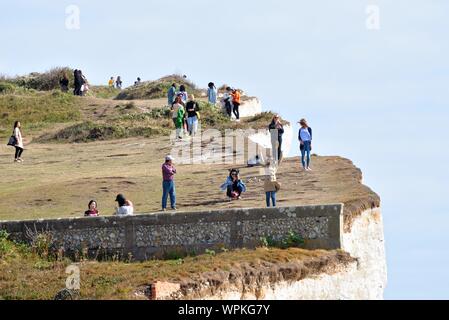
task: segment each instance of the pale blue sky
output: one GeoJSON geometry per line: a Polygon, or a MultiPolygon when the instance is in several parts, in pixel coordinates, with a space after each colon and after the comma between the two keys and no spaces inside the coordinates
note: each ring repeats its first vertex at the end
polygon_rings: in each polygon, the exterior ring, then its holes
{"type": "Polygon", "coordinates": [[[394,0],[240,1],[187,0],[157,1],[86,1],[21,0],[5,2],[0,6],[0,27],[2,34],[0,57],[0,72],[12,75],[46,70],[54,66],[69,66],[82,69],[92,82],[105,84],[110,76],[121,75],[126,84],[131,84],[138,75],[145,80],[176,72],[186,73],[191,80],[202,86],[211,81],[231,84],[261,98],[265,108],[279,112],[292,122],[306,116],[314,130],[314,152],[325,155],[341,155],[352,159],[364,172],[365,182],[381,195],[385,226],[389,279],[386,298],[449,298],[448,204],[449,158],[448,144],[449,102],[449,45],[447,40],[449,22],[445,16],[449,11],[449,2],[444,0],[394,0]],[[81,11],[81,29],[73,32],[65,28],[65,7],[70,4],[78,5],[81,11]],[[378,5],[380,10],[380,31],[369,31],[365,26],[367,5],[378,5]]]}

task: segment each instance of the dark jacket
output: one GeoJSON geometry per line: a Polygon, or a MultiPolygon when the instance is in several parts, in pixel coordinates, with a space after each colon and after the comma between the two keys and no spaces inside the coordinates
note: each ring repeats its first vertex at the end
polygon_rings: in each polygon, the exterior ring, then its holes
{"type": "MultiPolygon", "coordinates": [[[[276,123],[272,121],[269,126],[270,127],[268,127],[272,135],[276,132],[271,130],[276,130],[276,123]]],[[[283,136],[284,130],[282,125],[281,123],[281,128],[279,129],[277,129],[278,135],[278,139],[282,139],[282,134],[283,136]]],[[[277,137],[273,137],[271,138],[275,138],[277,137]]]]}
{"type": "MultiPolygon", "coordinates": [[[[298,140],[302,142],[301,136],[300,135],[301,129],[304,129],[301,127],[298,132],[298,140]]],[[[313,128],[309,127],[307,129],[310,135],[312,141],[312,129],[313,128]]],[[[304,149],[304,144],[301,144],[300,147],[301,150],[304,149]]],[[[311,146],[310,147],[311,149],[311,146]]]]}

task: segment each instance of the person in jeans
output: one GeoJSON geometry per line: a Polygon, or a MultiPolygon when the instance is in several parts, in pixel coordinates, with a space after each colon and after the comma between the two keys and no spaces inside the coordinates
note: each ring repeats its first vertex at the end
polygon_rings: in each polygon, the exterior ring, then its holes
{"type": "Polygon", "coordinates": [[[177,88],[175,83],[173,83],[171,87],[169,89],[167,93],[168,105],[168,106],[172,106],[175,100],[176,96],[176,92],[177,88]]]}
{"type": "Polygon", "coordinates": [[[266,163],[265,167],[264,190],[266,194],[266,201],[267,207],[270,207],[270,201],[271,199],[272,206],[276,208],[276,194],[280,189],[280,184],[276,179],[276,166],[272,165],[270,160],[269,159],[266,163]]]}
{"type": "Polygon", "coordinates": [[[190,136],[194,136],[196,134],[198,127],[198,116],[199,106],[195,99],[194,94],[190,95],[190,100],[186,103],[187,118],[188,132],[190,136]]]}
{"type": "Polygon", "coordinates": [[[272,155],[276,162],[277,163],[281,162],[282,156],[282,138],[284,133],[284,129],[282,124],[280,120],[280,116],[276,114],[273,118],[271,123],[270,123],[268,128],[270,132],[271,136],[272,150],[272,155]]]}
{"type": "Polygon", "coordinates": [[[167,199],[170,195],[170,202],[172,210],[176,210],[176,193],[175,189],[174,176],[176,173],[176,169],[173,164],[173,158],[169,155],[165,157],[165,162],[162,166],[163,185],[162,204],[162,211],[166,211],[167,205],[167,199]]]}
{"type": "Polygon", "coordinates": [[[298,137],[300,143],[301,157],[302,165],[304,170],[309,171],[313,171],[310,167],[310,154],[312,146],[311,147],[312,139],[312,130],[308,125],[306,119],[301,119],[299,122],[300,126],[301,126],[299,130],[298,137]]]}
{"type": "Polygon", "coordinates": [[[232,89],[229,87],[227,87],[222,99],[222,101],[224,104],[226,112],[226,113],[230,119],[232,115],[232,110],[233,108],[232,103],[233,97],[231,93],[232,93],[232,89]]]}
{"type": "Polygon", "coordinates": [[[220,188],[223,191],[227,190],[226,191],[226,195],[232,200],[242,199],[241,198],[241,194],[246,191],[246,186],[239,176],[239,171],[235,169],[232,169],[224,184],[222,184],[220,188]]]}
{"type": "Polygon", "coordinates": [[[21,127],[21,123],[17,120],[14,124],[13,134],[15,138],[15,142],[16,142],[14,146],[15,148],[15,157],[14,161],[17,162],[22,162],[23,160],[21,156],[24,150],[23,140],[22,136],[21,127]]]}
{"type": "Polygon", "coordinates": [[[216,105],[217,101],[217,88],[216,88],[214,83],[212,82],[211,81],[208,85],[207,95],[208,99],[208,102],[211,104],[216,105]]]}

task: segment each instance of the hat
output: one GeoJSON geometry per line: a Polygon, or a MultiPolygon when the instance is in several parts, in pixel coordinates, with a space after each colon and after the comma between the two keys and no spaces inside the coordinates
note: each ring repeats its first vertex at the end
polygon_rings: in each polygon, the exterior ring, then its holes
{"type": "Polygon", "coordinates": [[[123,194],[118,194],[115,201],[120,202],[124,202],[126,199],[123,194]]]}
{"type": "Polygon", "coordinates": [[[165,158],[165,161],[173,161],[174,159],[171,155],[167,155],[165,158]]]}

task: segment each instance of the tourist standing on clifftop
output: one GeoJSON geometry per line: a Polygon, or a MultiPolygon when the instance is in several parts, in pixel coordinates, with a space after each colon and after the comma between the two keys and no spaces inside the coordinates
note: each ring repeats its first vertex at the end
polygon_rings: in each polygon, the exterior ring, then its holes
{"type": "Polygon", "coordinates": [[[80,70],[75,69],[74,72],[74,95],[76,95],[80,96],[81,94],[81,87],[83,84],[82,75],[80,70]]]}
{"type": "Polygon", "coordinates": [[[232,94],[233,100],[232,98],[233,112],[236,118],[236,121],[239,122],[240,120],[239,107],[241,103],[241,96],[240,92],[236,89],[233,89],[232,94]]]}
{"type": "Polygon", "coordinates": [[[233,97],[231,93],[232,93],[232,89],[229,87],[227,87],[223,97],[222,100],[222,101],[224,104],[228,117],[231,118],[232,114],[232,103],[233,97]]]}
{"type": "Polygon", "coordinates": [[[312,140],[312,130],[308,125],[306,119],[302,119],[298,122],[301,126],[299,130],[298,137],[299,143],[300,141],[301,158],[303,169],[307,171],[311,171],[312,170],[309,165],[310,165],[310,153],[312,148],[311,144],[312,140]],[[307,157],[307,159],[304,158],[307,157]]]}
{"type": "Polygon", "coordinates": [[[171,87],[169,89],[167,95],[168,101],[168,105],[170,108],[173,104],[175,100],[176,94],[176,90],[177,88],[175,83],[173,83],[171,87]]]}
{"type": "Polygon", "coordinates": [[[208,85],[207,95],[208,97],[208,102],[211,104],[216,105],[217,101],[217,90],[214,83],[212,82],[211,81],[208,85]]]}
{"type": "Polygon", "coordinates": [[[184,104],[182,100],[181,96],[177,96],[175,102],[173,104],[171,109],[172,117],[176,130],[176,138],[178,139],[182,139],[182,131],[184,123],[184,114],[185,116],[184,104]]]}
{"type": "Polygon", "coordinates": [[[21,162],[23,161],[21,157],[22,154],[24,150],[22,134],[21,129],[21,124],[18,120],[14,123],[13,134],[14,140],[15,140],[12,145],[15,147],[15,157],[14,162],[21,162]]]}
{"type": "Polygon", "coordinates": [[[122,83],[121,76],[118,76],[116,80],[116,88],[118,89],[122,89],[122,83]]]}
{"type": "Polygon", "coordinates": [[[64,73],[62,78],[61,78],[59,82],[60,86],[62,92],[68,92],[69,82],[69,80],[66,73],[64,73]]]}
{"type": "Polygon", "coordinates": [[[270,201],[271,199],[272,206],[276,208],[276,194],[280,189],[280,184],[276,179],[276,167],[272,165],[270,161],[267,161],[265,168],[266,172],[265,173],[264,186],[264,190],[266,194],[266,201],[267,207],[270,207],[270,201]]]}
{"type": "Polygon", "coordinates": [[[276,114],[273,118],[271,123],[269,125],[269,130],[271,135],[272,151],[272,155],[276,162],[277,163],[279,163],[282,159],[282,137],[284,133],[284,129],[282,124],[280,120],[280,116],[276,114]]]}
{"type": "Polygon", "coordinates": [[[186,103],[187,118],[188,132],[190,136],[195,136],[196,132],[197,132],[198,126],[199,106],[195,99],[194,94],[190,95],[190,100],[186,103]]]}
{"type": "Polygon", "coordinates": [[[188,98],[188,94],[184,85],[180,85],[180,91],[176,94],[181,97],[182,101],[185,104],[186,103],[188,98]]]}
{"type": "Polygon", "coordinates": [[[174,176],[176,173],[176,169],[173,164],[173,158],[169,155],[165,157],[165,162],[162,166],[163,185],[162,204],[162,211],[166,211],[167,206],[167,202],[168,194],[170,197],[170,202],[172,210],[176,210],[176,193],[174,180],[174,176]]]}
{"type": "Polygon", "coordinates": [[[110,88],[114,88],[114,85],[115,81],[114,77],[111,77],[109,81],[108,80],[108,85],[110,88]]]}

